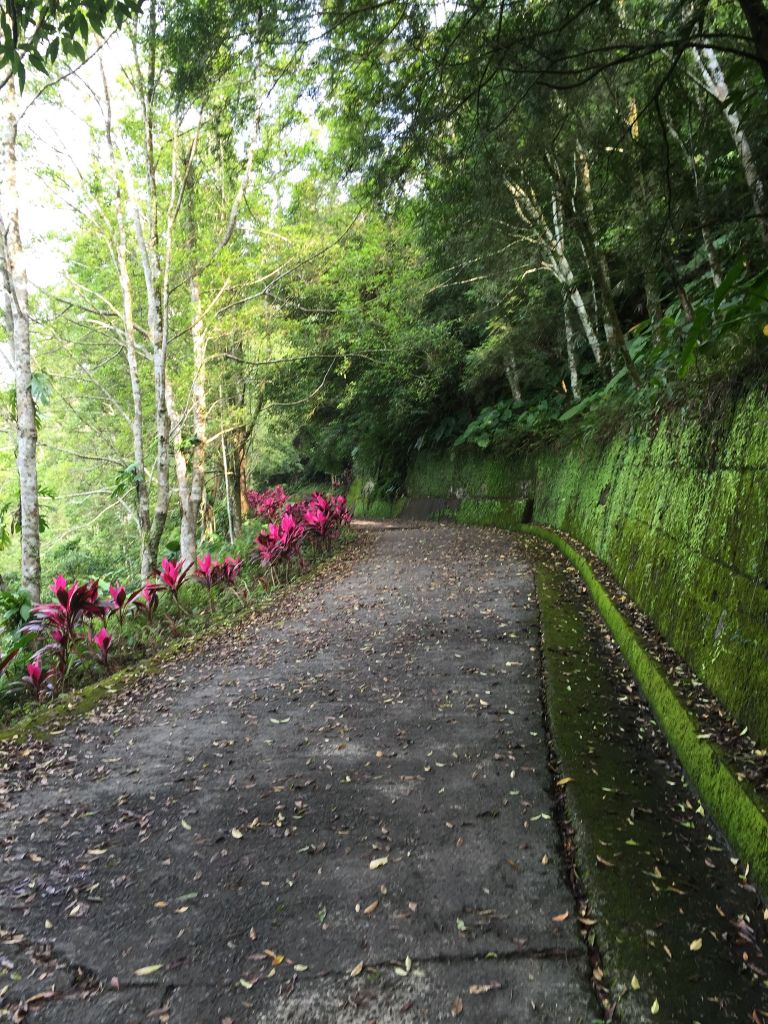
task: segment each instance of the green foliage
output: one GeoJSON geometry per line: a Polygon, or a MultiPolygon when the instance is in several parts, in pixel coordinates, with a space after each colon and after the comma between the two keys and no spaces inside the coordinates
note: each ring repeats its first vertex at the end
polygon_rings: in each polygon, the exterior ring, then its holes
{"type": "Polygon", "coordinates": [[[45,75],[61,55],[81,61],[85,60],[89,36],[102,33],[111,17],[118,27],[141,8],[143,0],[58,0],[55,4],[43,0],[15,0],[0,7],[0,69],[10,69],[10,73],[17,77],[20,88],[23,92],[28,66],[45,75]]]}
{"type": "Polygon", "coordinates": [[[14,634],[29,621],[32,605],[32,600],[26,588],[7,585],[0,589],[0,636],[14,634]]]}

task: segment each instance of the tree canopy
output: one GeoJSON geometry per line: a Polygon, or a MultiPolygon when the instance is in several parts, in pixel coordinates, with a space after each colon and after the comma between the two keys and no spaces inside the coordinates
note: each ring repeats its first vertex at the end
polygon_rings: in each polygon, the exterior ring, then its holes
{"type": "Polygon", "coordinates": [[[19,125],[13,153],[50,208],[62,211],[57,232],[28,231],[25,192],[18,192],[19,250],[5,253],[7,338],[18,349],[21,256],[55,252],[55,281],[29,287],[29,373],[8,386],[2,468],[5,575],[16,572],[15,532],[25,519],[20,457],[36,426],[43,569],[83,565],[131,575],[175,551],[192,558],[201,537],[235,537],[244,527],[247,488],[289,478],[310,483],[356,475],[388,495],[396,494],[410,457],[423,446],[533,446],[570,435],[630,429],[675,401],[700,401],[763,372],[768,226],[764,4],[756,2],[600,0],[332,2],[149,0],[140,3],[14,4],[2,13],[8,124],[19,125]],[[26,68],[35,100],[25,105],[9,92],[26,68]],[[62,115],[73,140],[54,139],[43,125],[62,115]]]}

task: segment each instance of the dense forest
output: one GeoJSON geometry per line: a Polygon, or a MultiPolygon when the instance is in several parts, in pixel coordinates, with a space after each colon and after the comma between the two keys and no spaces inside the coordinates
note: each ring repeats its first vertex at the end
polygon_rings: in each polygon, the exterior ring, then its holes
{"type": "Polygon", "coordinates": [[[199,549],[236,540],[247,516],[247,490],[283,481],[308,490],[357,476],[390,497],[398,492],[410,456],[427,446],[531,447],[573,432],[611,435],[648,420],[673,403],[692,400],[707,408],[762,373],[768,321],[768,137],[765,132],[768,77],[768,11],[760,0],[505,2],[501,0],[386,0],[382,3],[159,0],[91,3],[15,4],[2,10],[2,214],[4,309],[0,534],[4,608],[10,623],[55,573],[138,580],[169,555],[193,563],[199,549]]]}

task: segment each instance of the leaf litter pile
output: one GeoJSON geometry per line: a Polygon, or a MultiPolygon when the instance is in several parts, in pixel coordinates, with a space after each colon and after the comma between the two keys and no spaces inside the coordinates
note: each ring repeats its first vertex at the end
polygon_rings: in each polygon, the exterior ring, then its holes
{"type": "Polygon", "coordinates": [[[591,1022],[596,1012],[577,912],[562,869],[540,700],[538,616],[531,568],[520,542],[499,531],[431,526],[377,531],[328,567],[323,576],[292,589],[278,606],[205,645],[44,741],[2,749],[3,869],[0,884],[0,1020],[82,1024],[109,1022],[343,1022],[523,1021],[591,1022]]]}

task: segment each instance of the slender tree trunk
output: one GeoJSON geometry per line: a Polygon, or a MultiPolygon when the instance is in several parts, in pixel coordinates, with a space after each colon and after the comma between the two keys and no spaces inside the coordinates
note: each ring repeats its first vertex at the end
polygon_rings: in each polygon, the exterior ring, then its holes
{"type": "Polygon", "coordinates": [[[194,564],[197,557],[197,527],[204,490],[207,417],[205,385],[206,357],[206,344],[198,278],[193,276],[191,283],[191,292],[193,321],[190,330],[193,346],[192,412],[195,435],[191,443],[191,455],[184,438],[183,424],[176,407],[173,389],[170,380],[166,376],[166,401],[169,417],[181,516],[180,545],[180,558],[186,564],[194,564]]]}
{"type": "Polygon", "coordinates": [[[608,263],[603,247],[599,244],[594,226],[594,209],[592,200],[589,163],[586,152],[579,145],[576,155],[579,177],[581,204],[582,208],[577,219],[582,229],[585,248],[597,282],[605,315],[606,338],[612,352],[617,354],[626,369],[629,376],[636,387],[640,386],[640,378],[626,344],[626,338],[616,308],[608,263]]]}
{"type": "Polygon", "coordinates": [[[572,327],[570,313],[569,309],[570,305],[568,293],[564,291],[563,298],[563,315],[564,319],[566,352],[568,363],[570,382],[573,398],[577,401],[581,399],[581,389],[576,357],[574,332],[572,327]]]}
{"type": "MultiPolygon", "coordinates": [[[[206,387],[207,353],[207,336],[205,328],[199,276],[195,272],[190,279],[190,302],[192,318],[190,329],[193,354],[192,407],[194,434],[189,501],[189,516],[193,523],[197,524],[204,491],[207,436],[207,410],[206,387]]],[[[194,239],[196,235],[196,226],[194,220],[194,213],[190,211],[190,236],[194,239]]]]}
{"type": "Polygon", "coordinates": [[[118,276],[122,299],[123,321],[123,340],[132,396],[132,408],[131,429],[134,465],[137,522],[139,527],[141,572],[145,580],[155,566],[149,546],[150,524],[150,503],[146,472],[143,432],[144,425],[143,404],[139,375],[132,288],[128,262],[128,235],[126,223],[125,196],[120,180],[120,171],[112,133],[112,119],[110,94],[104,69],[101,64],[101,71],[105,100],[105,124],[107,141],[115,184],[115,212],[117,231],[116,251],[118,276]]]}
{"type": "Polygon", "coordinates": [[[16,460],[20,492],[21,516],[21,581],[35,601],[40,597],[40,526],[36,456],[37,448],[36,408],[32,392],[31,342],[26,263],[20,230],[17,173],[17,127],[15,86],[12,76],[5,86],[4,132],[3,145],[4,177],[2,191],[4,201],[0,225],[2,240],[0,255],[2,259],[6,319],[14,366],[16,406],[16,460]]]}
{"type": "Polygon", "coordinates": [[[504,367],[505,375],[514,399],[517,401],[522,401],[522,393],[520,385],[520,376],[513,349],[511,346],[507,350],[504,367]]]}
{"type": "Polygon", "coordinates": [[[602,364],[602,352],[599,340],[595,331],[585,303],[576,283],[570,264],[565,254],[564,225],[562,206],[558,193],[555,189],[552,196],[554,253],[560,272],[560,280],[566,287],[572,303],[576,311],[588,342],[598,365],[602,364]]]}
{"type": "Polygon", "coordinates": [[[714,285],[718,287],[722,280],[722,269],[707,220],[707,213],[699,185],[699,177],[695,159],[693,154],[685,143],[673,124],[667,118],[666,123],[667,131],[677,143],[682,153],[690,173],[694,188],[700,229],[714,285]]]}
{"type": "Polygon", "coordinates": [[[230,477],[225,436],[222,431],[221,438],[222,468],[225,491],[228,525],[228,534],[230,543],[234,542],[234,534],[232,508],[232,497],[230,483],[230,477]]]}
{"type": "Polygon", "coordinates": [[[655,345],[662,342],[661,328],[661,322],[664,315],[655,274],[650,268],[646,268],[644,275],[644,286],[648,316],[651,322],[651,328],[655,345]]]}
{"type": "Polygon", "coordinates": [[[755,54],[767,86],[768,86],[768,10],[762,0],[739,0],[741,8],[750,29],[755,47],[755,54]]]}
{"type": "Polygon", "coordinates": [[[760,174],[739,113],[732,101],[730,90],[714,50],[708,46],[701,49],[693,49],[693,56],[701,74],[704,87],[719,103],[727,122],[733,141],[741,162],[744,174],[750,193],[757,224],[764,246],[768,249],[768,202],[765,184],[760,174]]]}
{"type": "Polygon", "coordinates": [[[248,513],[247,496],[247,480],[246,451],[247,435],[244,427],[239,427],[231,432],[232,472],[232,513],[233,529],[236,536],[241,532],[243,523],[248,513]]]}

